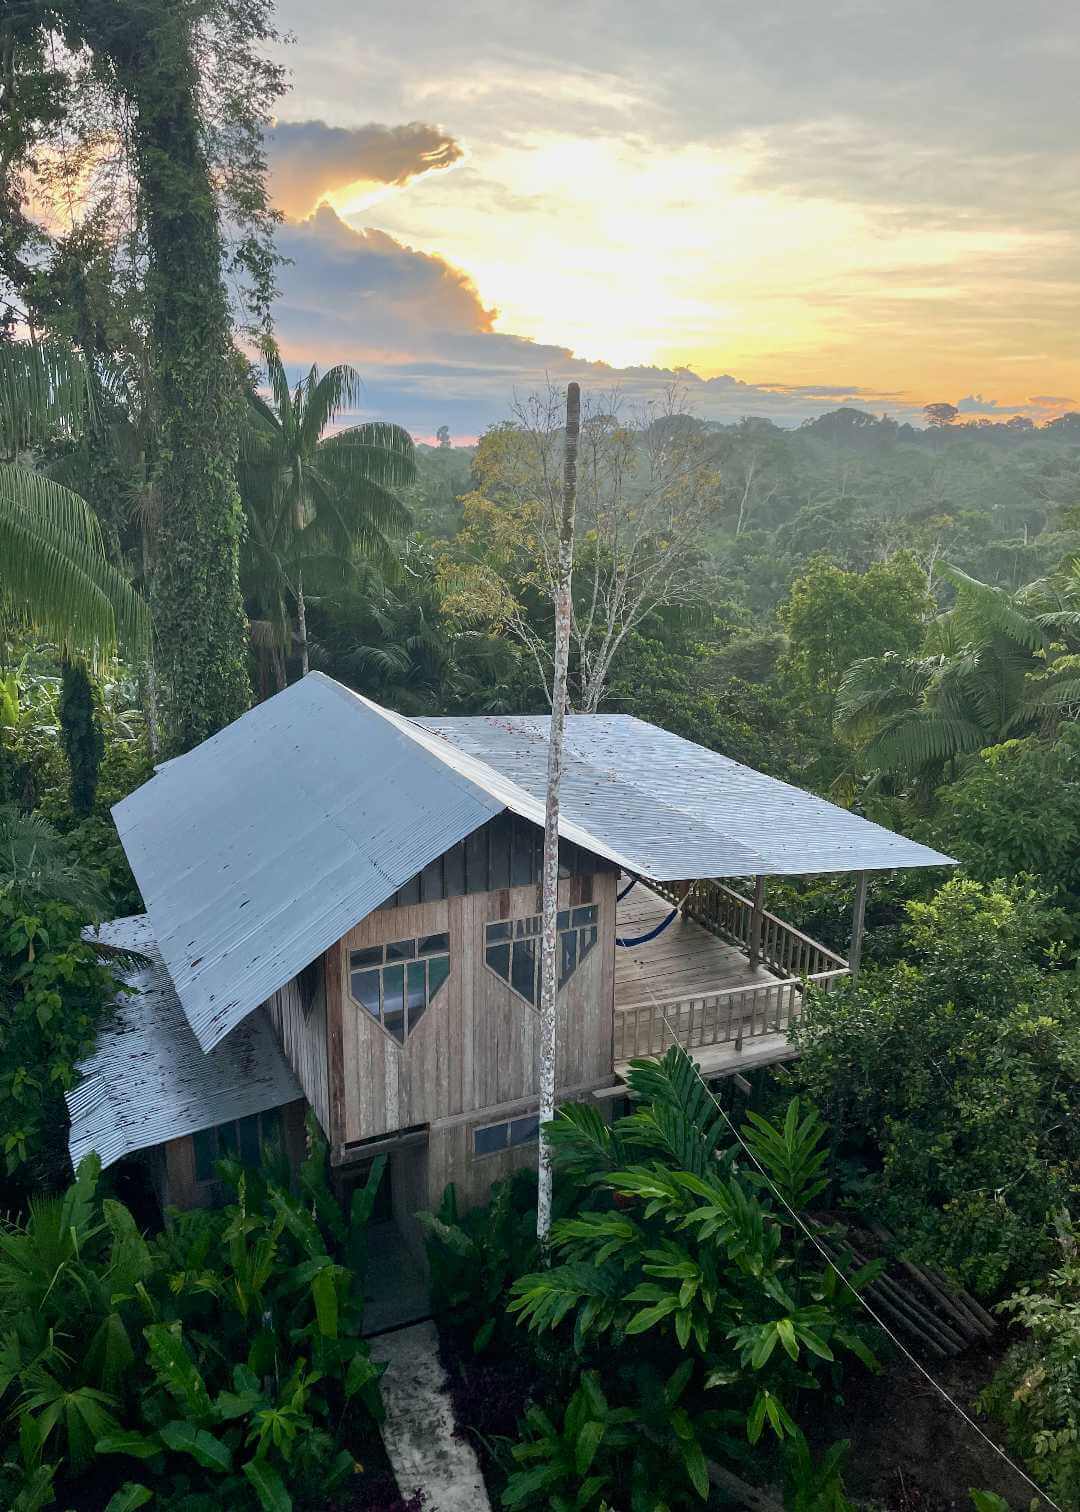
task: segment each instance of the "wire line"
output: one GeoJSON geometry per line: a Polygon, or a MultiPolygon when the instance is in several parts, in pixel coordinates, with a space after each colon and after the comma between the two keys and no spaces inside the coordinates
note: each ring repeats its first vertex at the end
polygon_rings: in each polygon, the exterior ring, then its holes
{"type": "Polygon", "coordinates": [[[703,1076],[697,1062],[681,1045],[663,1008],[646,983],[656,1007],[675,1044],[691,1063],[699,1080],[738,1143],[752,1162],[774,1195],[845,1286],[863,1307],[881,1331],[942,1397],[991,1449],[1056,1512],[1065,1512],[979,1425],[934,1377],[880,1317],[861,1293],[856,1289],[800,1215],[787,1201],[743,1138],[703,1076]]]}

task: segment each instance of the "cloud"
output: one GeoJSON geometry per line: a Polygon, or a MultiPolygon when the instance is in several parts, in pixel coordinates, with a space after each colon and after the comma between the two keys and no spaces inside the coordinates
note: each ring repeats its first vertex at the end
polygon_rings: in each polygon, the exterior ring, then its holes
{"type": "Polygon", "coordinates": [[[326,204],[307,220],[281,228],[280,249],[289,260],[280,272],[281,294],[274,316],[284,357],[291,365],[348,361],[358,368],[366,384],[360,414],[395,419],[419,435],[430,435],[445,422],[458,437],[474,436],[506,414],[514,396],[573,378],[601,390],[618,389],[629,403],[656,398],[673,383],[685,389],[691,408],[703,418],[730,421],[755,413],[792,426],[846,401],[917,418],[921,402],[858,385],[751,383],[726,373],[704,378],[690,370],[646,365],[618,367],[579,358],[567,347],[537,342],[496,330],[497,312],[486,306],[468,277],[443,259],[417,251],[378,229],[353,230],[326,204]]]}
{"type": "Polygon", "coordinates": [[[402,185],[426,173],[449,168],[463,157],[463,149],[456,140],[437,126],[418,121],[393,127],[372,122],[358,127],[333,127],[320,120],[278,123],[268,132],[266,141],[272,199],[290,217],[307,216],[327,195],[361,182],[374,185],[402,185]]]}
{"type": "Polygon", "coordinates": [[[1050,408],[1057,408],[1078,403],[1072,396],[1046,395],[1031,395],[1028,400],[1029,405],[1050,408]]]}

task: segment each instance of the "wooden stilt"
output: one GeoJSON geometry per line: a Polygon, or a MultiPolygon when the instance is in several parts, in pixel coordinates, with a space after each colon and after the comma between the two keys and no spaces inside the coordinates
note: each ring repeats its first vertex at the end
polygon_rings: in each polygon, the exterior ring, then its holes
{"type": "Polygon", "coordinates": [[[852,929],[849,953],[849,966],[852,982],[858,979],[863,941],[865,909],[869,872],[863,871],[857,874],[854,904],[852,929]]]}
{"type": "Polygon", "coordinates": [[[749,943],[749,960],[752,968],[756,968],[760,962],[761,948],[762,920],[765,888],[765,877],[759,874],[755,879],[749,943]]]}

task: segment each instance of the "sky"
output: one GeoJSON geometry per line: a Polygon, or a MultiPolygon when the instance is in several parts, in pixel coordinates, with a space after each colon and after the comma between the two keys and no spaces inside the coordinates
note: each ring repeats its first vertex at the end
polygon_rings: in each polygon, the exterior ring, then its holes
{"type": "Polygon", "coordinates": [[[278,0],[279,24],[296,38],[282,53],[293,82],[269,141],[272,192],[285,217],[277,324],[283,352],[292,363],[351,361],[365,380],[364,413],[398,420],[422,438],[444,423],[461,442],[508,415],[514,397],[569,377],[636,403],[678,383],[695,413],[723,421],[754,413],[791,425],[843,403],[913,419],[927,402],[950,400],[966,415],[1049,417],[1080,405],[1080,8],[1054,0],[935,0],[685,0],[677,7],[634,0],[463,1],[452,8],[414,0],[359,6],[355,0],[278,0]]]}

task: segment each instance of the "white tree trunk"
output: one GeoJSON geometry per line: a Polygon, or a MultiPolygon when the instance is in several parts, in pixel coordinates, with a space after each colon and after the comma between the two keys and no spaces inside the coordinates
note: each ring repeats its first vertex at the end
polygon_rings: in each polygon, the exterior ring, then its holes
{"type": "Polygon", "coordinates": [[[559,853],[559,789],[562,771],[571,619],[571,589],[575,528],[578,442],[580,429],[580,392],[578,384],[570,383],[567,388],[563,488],[555,603],[554,661],[549,743],[542,884],[542,935],[540,1023],[539,1112],[541,1127],[539,1146],[537,1236],[546,1253],[551,1220],[552,1178],[551,1148],[543,1131],[544,1124],[554,1118],[556,1083],[556,1038],[558,982],[557,933],[559,853]]]}
{"type": "Polygon", "coordinates": [[[300,647],[302,676],[306,676],[309,670],[309,655],[306,616],[306,603],[303,590],[302,573],[298,573],[296,596],[297,600],[298,638],[300,647]]]}

